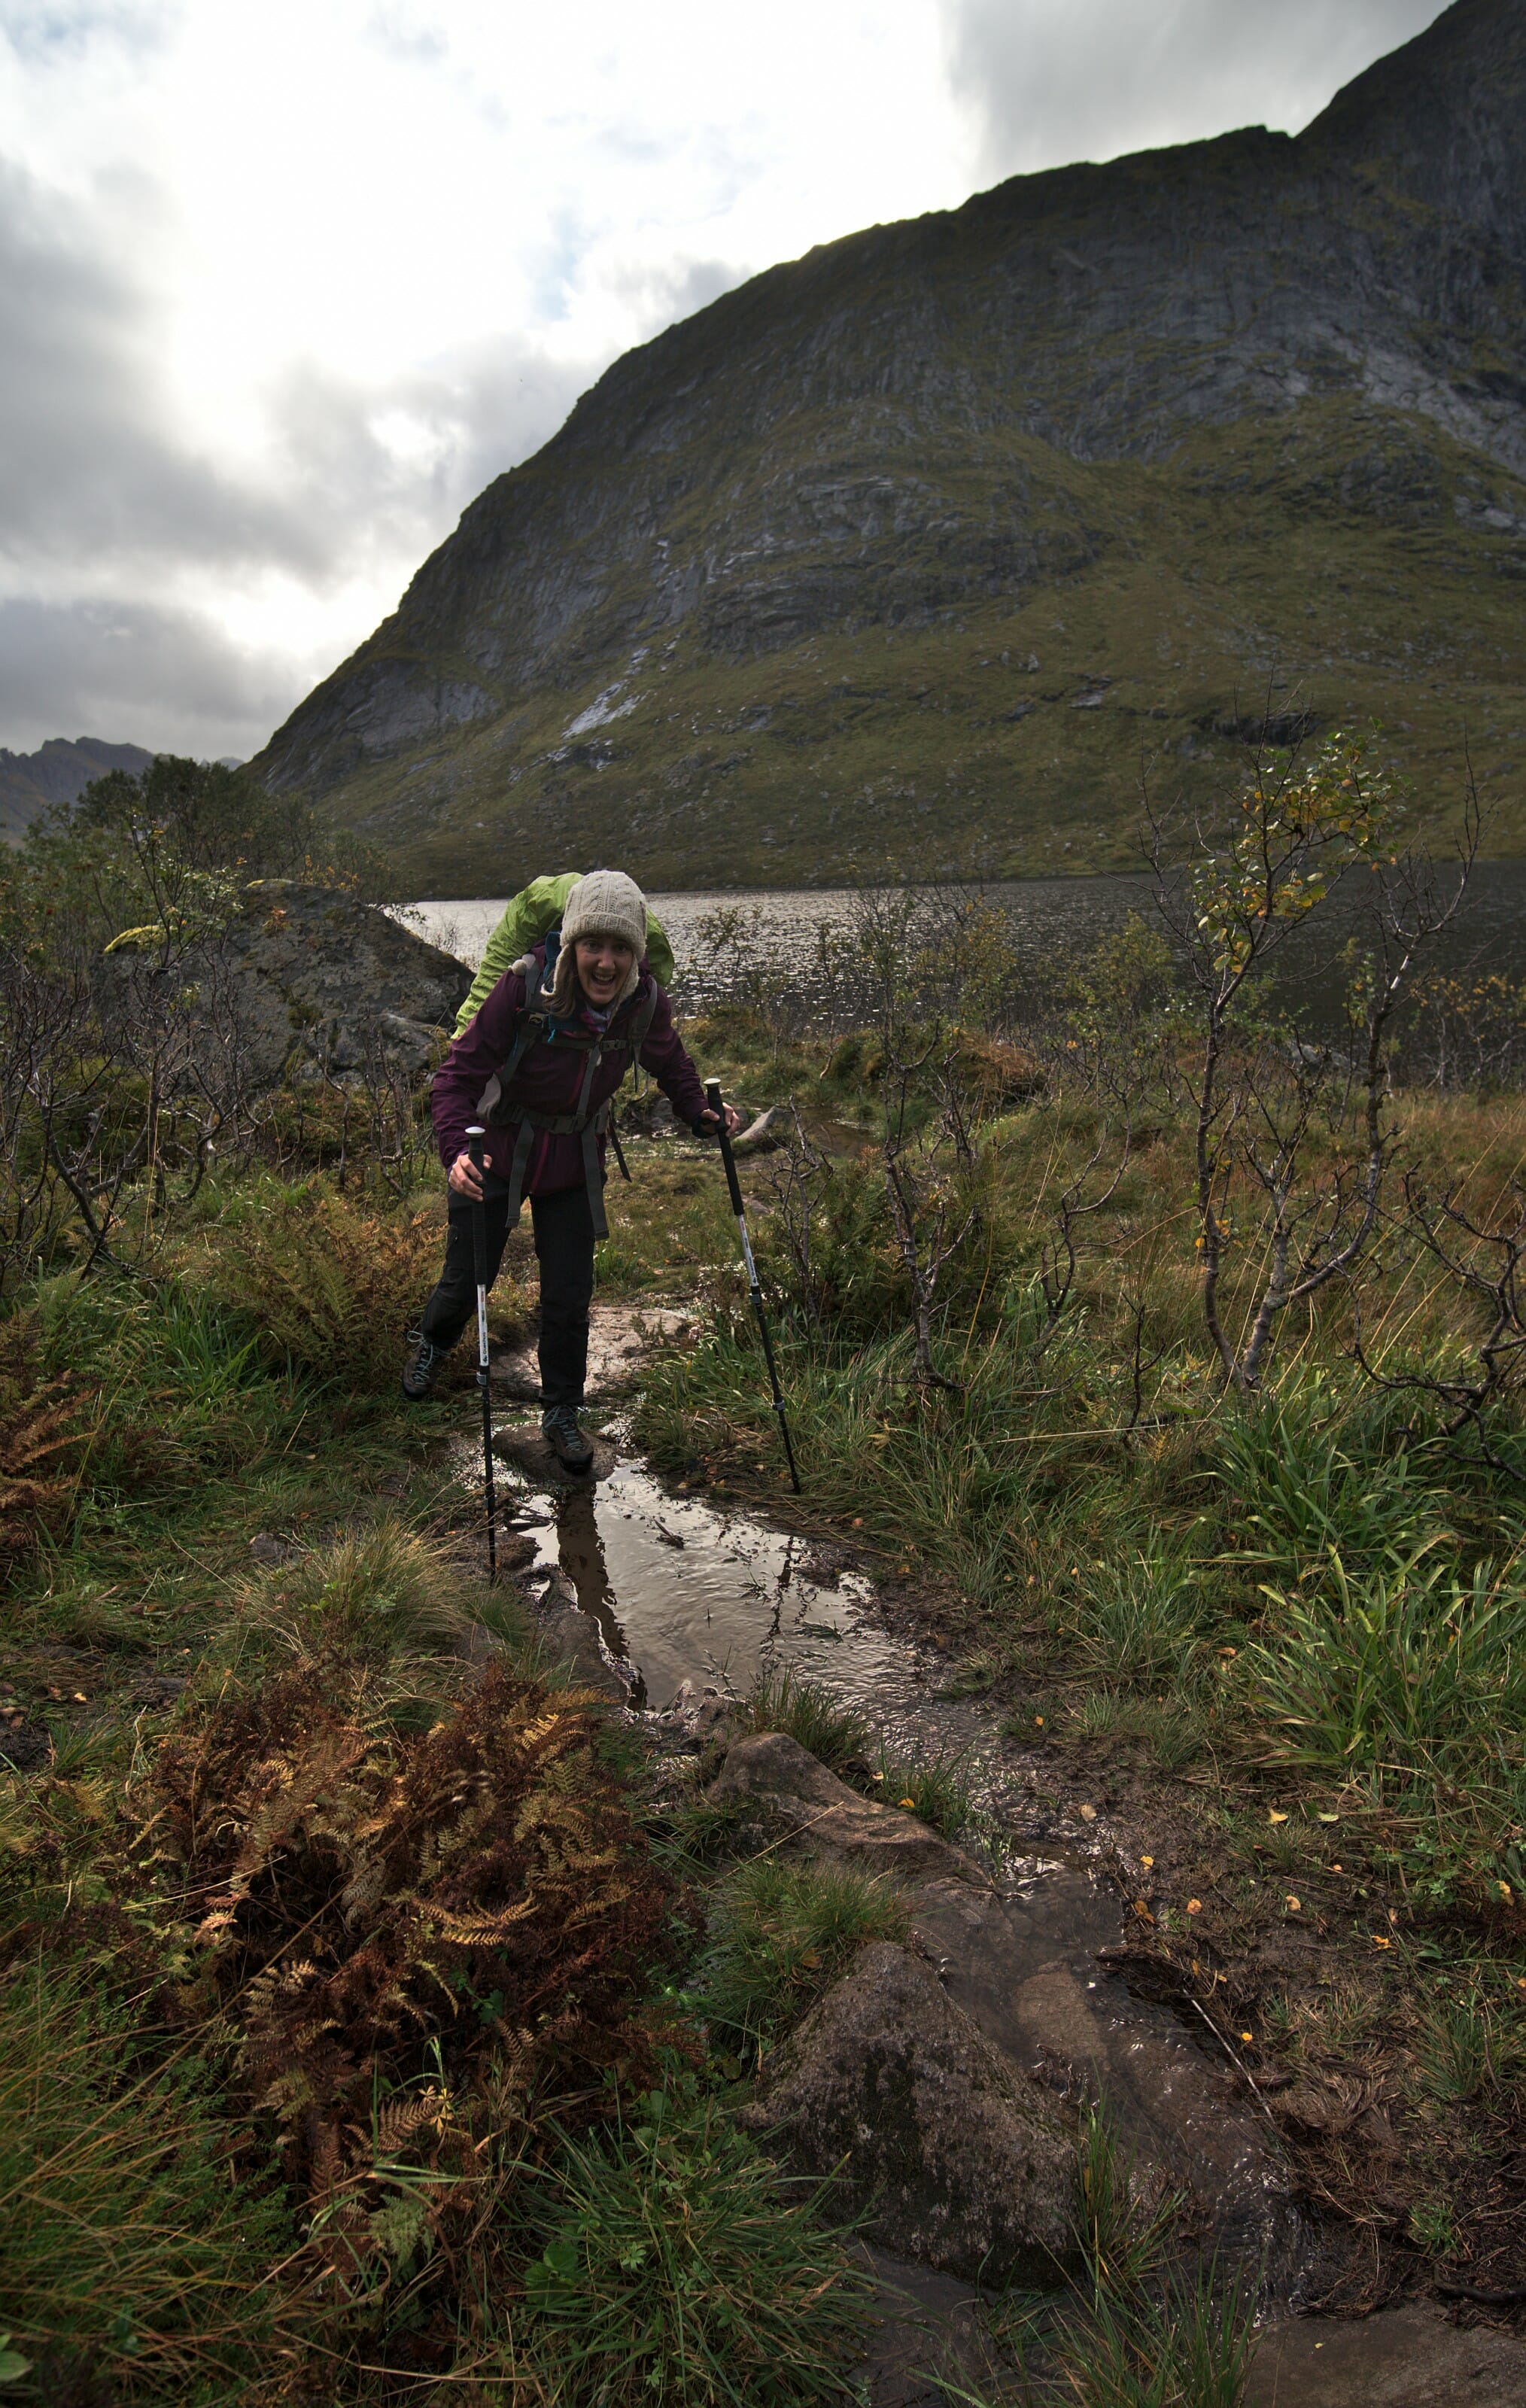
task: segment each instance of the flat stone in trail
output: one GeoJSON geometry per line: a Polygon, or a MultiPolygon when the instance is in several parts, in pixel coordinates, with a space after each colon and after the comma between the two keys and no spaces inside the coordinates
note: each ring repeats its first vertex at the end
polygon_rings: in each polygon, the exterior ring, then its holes
{"type": "Polygon", "coordinates": [[[903,1882],[939,1877],[985,1885],[986,1877],[975,1862],[914,1816],[858,1795],[786,1733],[766,1733],[745,1738],[733,1745],[708,1795],[716,1801],[751,1799],[769,1821],[789,1825],[815,1853],[828,1855],[860,1870],[903,1882]]]}
{"type": "Polygon", "coordinates": [[[760,2097],[741,2113],[741,2122],[782,2143],[795,2165],[831,2183],[873,2241],[935,2270],[974,2280],[1051,2286],[1073,2252],[1078,2190],[1072,2122],[1052,2096],[990,2042],[952,2002],[932,1969],[902,1947],[884,1942],[866,1945],[766,2065],[760,2097]]]}
{"type": "Polygon", "coordinates": [[[589,1434],[594,1460],[588,1474],[575,1474],[563,1467],[542,1433],[538,1423],[526,1423],[494,1431],[493,1454],[519,1469],[530,1486],[554,1494],[584,1490],[593,1483],[609,1477],[617,1462],[617,1449],[611,1441],[589,1434]]]}
{"type": "Polygon", "coordinates": [[[1227,2249],[1265,2260],[1273,2288],[1296,2243],[1291,2173],[1275,2133],[1167,2009],[1133,1996],[1099,1956],[1119,1938],[1119,1907],[1077,1865],[1044,1864],[1032,1880],[1000,1889],[974,1860],[906,1811],[863,1799],[785,1734],[765,1734],[736,1742],[709,1793],[713,1799],[755,1799],[761,1816],[818,1856],[891,1877],[905,1887],[913,1937],[934,1962],[949,2002],[1025,2076],[1034,2075],[1070,2098],[1101,2095],[1119,2128],[1124,2149],[1197,2199],[1227,2249]]]}
{"type": "Polygon", "coordinates": [[[1348,2323],[1313,2316],[1269,2326],[1260,2344],[1246,2395],[1246,2408],[1521,2408],[1526,2401],[1526,2344],[1514,2335],[1490,2328],[1465,2329],[1451,2324],[1438,2306],[1414,2302],[1348,2323]]]}

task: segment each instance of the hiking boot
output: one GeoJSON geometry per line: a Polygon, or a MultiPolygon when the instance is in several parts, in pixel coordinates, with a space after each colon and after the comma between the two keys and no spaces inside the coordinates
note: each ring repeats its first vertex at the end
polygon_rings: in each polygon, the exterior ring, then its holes
{"type": "Polygon", "coordinates": [[[451,1350],[430,1341],[421,1331],[408,1333],[415,1349],[402,1371],[401,1383],[405,1397],[412,1401],[422,1401],[434,1387],[451,1350]]]}
{"type": "Polygon", "coordinates": [[[570,1471],[581,1473],[590,1469],[594,1459],[592,1445],[579,1426],[577,1407],[562,1405],[547,1409],[542,1415],[542,1432],[563,1467],[570,1471]]]}

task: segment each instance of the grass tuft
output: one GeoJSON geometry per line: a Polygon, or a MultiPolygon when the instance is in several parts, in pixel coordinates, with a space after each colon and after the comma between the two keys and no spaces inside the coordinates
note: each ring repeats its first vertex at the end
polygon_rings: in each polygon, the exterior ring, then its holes
{"type": "Polygon", "coordinates": [[[839,2234],[816,2220],[812,2193],[788,2201],[777,2168],[708,2100],[657,2091],[642,2102],[644,2113],[604,2139],[569,2140],[536,2186],[535,2237],[544,2245],[525,2273],[523,2316],[516,2320],[511,2371],[540,2382],[542,2398],[573,2408],[737,2408],[858,2399],[851,2363],[862,2330],[867,2279],[849,2260],[839,2234]]]}
{"type": "Polygon", "coordinates": [[[739,1867],[719,1886],[711,1912],[709,1941],[696,1973],[699,2010],[739,2055],[755,2057],[845,1970],[857,1949],[873,1941],[903,1939],[906,1928],[906,1910],[898,1895],[884,1881],[854,1871],[762,1858],[739,1867]]]}
{"type": "Polygon", "coordinates": [[[834,1772],[868,1760],[875,1743],[868,1718],[821,1683],[800,1677],[790,1665],[777,1670],[763,1670],[741,1708],[741,1727],[751,1732],[784,1732],[834,1772]]]}

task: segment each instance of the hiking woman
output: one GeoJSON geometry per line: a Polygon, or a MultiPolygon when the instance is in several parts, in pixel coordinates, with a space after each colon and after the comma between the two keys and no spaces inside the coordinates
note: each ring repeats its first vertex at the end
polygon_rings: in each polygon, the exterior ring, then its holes
{"type": "Polygon", "coordinates": [[[432,1115],[450,1192],[446,1261],[403,1376],[404,1393],[415,1401],[426,1396],[476,1306],[472,1212],[478,1199],[486,1209],[490,1284],[528,1196],[540,1273],[540,1357],[544,1434],[566,1469],[586,1472],[593,1457],[578,1418],[583,1402],[595,1241],[607,1233],[603,1204],[605,1142],[613,1096],[633,1059],[652,1074],[680,1117],[699,1136],[718,1129],[693,1065],[674,1028],[668,998],[646,965],[646,899],[630,877],[602,869],[580,878],[567,897],[560,924],[499,980],[447,1054],[433,1082],[432,1115]],[[465,1130],[479,1123],[487,1127],[480,1175],[468,1149],[465,1130]]]}

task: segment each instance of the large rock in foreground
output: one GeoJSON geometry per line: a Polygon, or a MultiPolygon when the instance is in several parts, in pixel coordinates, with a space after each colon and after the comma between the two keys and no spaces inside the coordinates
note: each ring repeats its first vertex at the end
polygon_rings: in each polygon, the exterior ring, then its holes
{"type": "Polygon", "coordinates": [[[239,911],[219,943],[194,949],[162,967],[163,933],[157,926],[125,931],[109,947],[100,968],[104,992],[121,1011],[152,1016],[193,985],[199,992],[204,1038],[208,1046],[237,1043],[241,1082],[253,1092],[294,1079],[365,1077],[392,1065],[412,1073],[425,1069],[449,1030],[473,977],[466,966],[419,938],[384,910],[332,889],[285,880],[262,880],[244,888],[239,911]]]}
{"type": "Polygon", "coordinates": [[[899,1946],[878,1942],[864,1949],[801,2026],[745,2120],[771,2132],[802,2170],[831,2178],[845,2205],[864,2215],[867,2234],[897,2254],[956,2275],[1044,2286],[1057,2281],[1074,2244],[1077,2172],[1074,2143],[1048,2093],[994,2048],[946,1995],[932,1971],[899,1946]]]}

